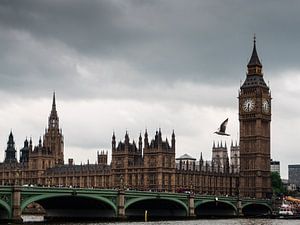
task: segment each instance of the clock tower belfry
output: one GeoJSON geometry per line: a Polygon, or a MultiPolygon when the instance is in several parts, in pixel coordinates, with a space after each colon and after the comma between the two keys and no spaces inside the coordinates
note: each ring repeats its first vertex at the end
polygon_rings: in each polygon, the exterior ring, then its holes
{"type": "Polygon", "coordinates": [[[254,44],[251,58],[247,66],[248,69],[246,79],[240,88],[239,97],[239,110],[240,132],[240,180],[239,184],[240,196],[243,197],[268,198],[271,191],[270,166],[270,134],[271,112],[271,96],[270,91],[263,78],[262,65],[259,59],[256,49],[256,40],[254,36],[254,44]]]}

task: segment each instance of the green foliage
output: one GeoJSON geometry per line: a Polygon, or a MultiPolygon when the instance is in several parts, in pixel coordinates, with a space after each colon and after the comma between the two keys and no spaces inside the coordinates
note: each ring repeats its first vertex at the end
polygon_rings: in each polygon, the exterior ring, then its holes
{"type": "Polygon", "coordinates": [[[286,193],[286,189],[284,187],[283,189],[283,185],[281,179],[281,178],[278,172],[271,172],[271,181],[273,192],[276,195],[281,195],[286,193]]]}

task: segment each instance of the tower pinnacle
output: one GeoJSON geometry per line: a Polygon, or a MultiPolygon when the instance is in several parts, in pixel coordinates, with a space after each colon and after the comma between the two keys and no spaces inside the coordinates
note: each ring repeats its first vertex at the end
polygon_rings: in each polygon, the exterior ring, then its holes
{"type": "Polygon", "coordinates": [[[52,107],[50,115],[50,117],[55,118],[57,118],[56,103],[55,91],[54,93],[53,91],[53,96],[52,107]]]}
{"type": "Polygon", "coordinates": [[[59,121],[56,108],[56,105],[55,92],[53,92],[53,97],[52,108],[50,113],[48,125],[48,129],[54,128],[59,129],[59,121]]]}
{"type": "Polygon", "coordinates": [[[53,100],[52,105],[52,109],[56,109],[56,105],[55,96],[55,90],[53,93],[53,100]]]}
{"type": "Polygon", "coordinates": [[[248,75],[262,75],[262,70],[261,72],[262,66],[262,65],[258,56],[256,48],[256,37],[254,33],[253,42],[253,48],[251,57],[247,66],[248,68],[248,75]]]}
{"type": "Polygon", "coordinates": [[[7,163],[13,163],[17,162],[16,156],[16,152],[14,138],[12,132],[12,130],[9,135],[9,138],[7,144],[7,149],[5,151],[5,158],[4,162],[7,163]]]}

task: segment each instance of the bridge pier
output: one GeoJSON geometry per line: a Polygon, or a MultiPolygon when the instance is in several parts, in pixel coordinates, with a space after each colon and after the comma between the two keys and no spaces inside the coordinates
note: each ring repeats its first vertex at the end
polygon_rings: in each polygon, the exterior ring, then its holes
{"type": "Polygon", "coordinates": [[[194,199],[195,197],[194,193],[190,193],[188,197],[188,217],[190,218],[194,218],[196,217],[195,212],[195,203],[194,199]]]}
{"type": "Polygon", "coordinates": [[[22,222],[21,213],[21,205],[20,207],[21,199],[21,188],[18,186],[14,186],[12,190],[13,190],[12,195],[12,216],[11,220],[15,223],[22,222]]]}
{"type": "Polygon", "coordinates": [[[123,220],[127,219],[126,218],[125,211],[125,191],[123,190],[119,190],[118,195],[118,203],[117,207],[118,211],[118,219],[123,220]]]}
{"type": "Polygon", "coordinates": [[[239,199],[238,198],[237,205],[237,216],[239,217],[243,217],[242,206],[242,201],[239,199]]]}

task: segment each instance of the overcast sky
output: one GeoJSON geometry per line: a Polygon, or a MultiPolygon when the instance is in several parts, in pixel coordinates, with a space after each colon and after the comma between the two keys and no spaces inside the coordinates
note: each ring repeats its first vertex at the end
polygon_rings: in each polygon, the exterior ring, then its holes
{"type": "Polygon", "coordinates": [[[273,159],[281,161],[282,177],[287,178],[287,164],[300,163],[299,135],[297,129],[300,125],[300,28],[300,1],[258,0],[249,1],[245,0],[207,0],[203,1],[181,0],[127,0],[85,1],[69,0],[27,1],[1,0],[0,6],[0,146],[2,150],[0,160],[3,160],[9,132],[13,131],[17,149],[22,148],[25,137],[32,137],[35,144],[44,132],[51,108],[52,92],[56,91],[58,112],[65,139],[65,161],[71,157],[78,163],[87,161],[94,162],[98,150],[107,150],[111,156],[111,135],[115,130],[117,140],[123,140],[127,129],[131,139],[137,140],[140,132],[144,133],[146,127],[151,138],[155,135],[156,129],[161,128],[164,136],[170,138],[173,128],[176,135],[176,157],[186,153],[198,158],[203,151],[205,160],[211,159],[211,149],[213,141],[226,141],[228,145],[239,138],[238,104],[237,97],[240,84],[246,77],[246,67],[252,51],[253,36],[256,32],[258,53],[263,65],[264,78],[270,85],[272,93],[271,155],[273,159]],[[228,131],[232,137],[220,138],[213,134],[221,122],[229,117],[228,131]]]}

